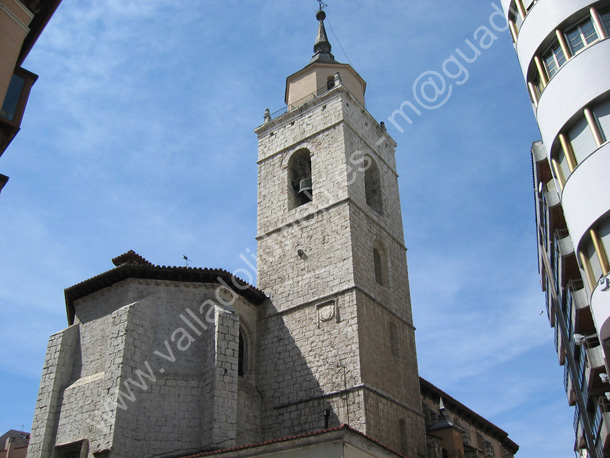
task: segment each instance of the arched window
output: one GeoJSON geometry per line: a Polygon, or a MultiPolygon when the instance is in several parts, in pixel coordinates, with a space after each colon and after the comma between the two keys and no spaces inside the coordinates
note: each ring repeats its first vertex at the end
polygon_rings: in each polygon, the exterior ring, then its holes
{"type": "Polygon", "coordinates": [[[238,356],[238,376],[244,376],[245,372],[247,368],[247,342],[243,331],[240,327],[239,333],[238,356]]]}
{"type": "Polygon", "coordinates": [[[380,171],[375,161],[371,158],[367,156],[366,159],[366,163],[368,166],[365,171],[365,185],[366,203],[378,213],[383,215],[383,201],[381,181],[380,171]]]}
{"type": "Polygon", "coordinates": [[[373,248],[373,253],[374,269],[375,279],[378,284],[382,286],[388,286],[388,271],[387,258],[385,250],[380,242],[375,242],[373,248]]]}
{"type": "Polygon", "coordinates": [[[292,155],[288,164],[288,197],[289,209],[293,209],[309,202],[313,200],[313,186],[312,177],[311,154],[307,149],[301,149],[292,155]]]}

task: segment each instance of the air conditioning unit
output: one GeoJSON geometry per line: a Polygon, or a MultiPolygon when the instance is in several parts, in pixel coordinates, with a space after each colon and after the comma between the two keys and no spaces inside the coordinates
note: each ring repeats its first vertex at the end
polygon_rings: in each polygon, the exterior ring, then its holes
{"type": "Polygon", "coordinates": [[[608,291],[610,288],[610,279],[607,277],[602,277],[598,282],[598,284],[601,290],[604,291],[608,291]]]}

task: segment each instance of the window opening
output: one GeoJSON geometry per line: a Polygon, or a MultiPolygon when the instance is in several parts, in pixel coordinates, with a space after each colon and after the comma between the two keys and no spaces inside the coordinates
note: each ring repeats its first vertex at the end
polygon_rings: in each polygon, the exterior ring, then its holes
{"type": "Polygon", "coordinates": [[[546,65],[548,74],[551,79],[565,63],[566,61],[565,55],[559,44],[560,43],[556,43],[543,55],[543,59],[546,65]]]}
{"type": "Polygon", "coordinates": [[[246,367],[245,360],[246,362],[246,342],[241,328],[239,332],[238,361],[238,376],[244,376],[246,367]]]}
{"type": "Polygon", "coordinates": [[[566,37],[572,53],[574,55],[583,49],[599,39],[599,38],[591,18],[589,18],[574,27],[566,32],[566,37]]]}
{"type": "Polygon", "coordinates": [[[605,29],[606,35],[610,35],[610,9],[608,9],[600,13],[600,18],[603,25],[605,29]]]}
{"type": "Polygon", "coordinates": [[[304,149],[297,152],[291,157],[288,168],[289,178],[289,207],[292,209],[305,204],[313,200],[313,188],[312,175],[311,156],[308,150],[304,149]]]}
{"type": "Polygon", "coordinates": [[[388,286],[389,282],[389,275],[388,262],[387,258],[386,253],[383,247],[379,242],[375,242],[373,248],[374,274],[376,283],[382,286],[388,286]]]}
{"type": "Polygon", "coordinates": [[[593,134],[584,115],[573,127],[568,130],[568,135],[574,155],[578,164],[582,163],[597,147],[593,134]]]}
{"type": "Polygon", "coordinates": [[[381,179],[379,168],[375,162],[371,158],[367,156],[366,159],[368,166],[365,171],[365,187],[366,203],[379,214],[383,214],[383,201],[381,179]]]}
{"type": "Polygon", "coordinates": [[[604,141],[610,141],[610,99],[596,106],[593,110],[603,137],[604,141]]]}

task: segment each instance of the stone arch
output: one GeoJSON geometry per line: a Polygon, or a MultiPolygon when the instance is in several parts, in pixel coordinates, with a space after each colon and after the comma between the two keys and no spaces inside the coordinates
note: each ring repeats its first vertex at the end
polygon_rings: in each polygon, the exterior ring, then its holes
{"type": "Polygon", "coordinates": [[[379,168],[377,164],[370,156],[366,156],[366,162],[368,165],[364,173],[366,203],[379,214],[383,214],[383,198],[381,176],[379,168]]]}
{"type": "Polygon", "coordinates": [[[296,151],[289,159],[287,168],[288,178],[288,205],[289,209],[293,209],[312,201],[313,197],[312,167],[311,158],[311,153],[307,148],[303,148],[296,151]]]}
{"type": "Polygon", "coordinates": [[[238,376],[242,376],[248,378],[248,376],[254,373],[255,357],[254,342],[254,338],[249,326],[243,317],[240,314],[240,320],[238,340],[238,376]]]}
{"type": "Polygon", "coordinates": [[[373,245],[373,256],[374,270],[375,280],[379,285],[384,286],[389,286],[389,271],[387,254],[384,245],[379,241],[375,241],[373,245]]]}

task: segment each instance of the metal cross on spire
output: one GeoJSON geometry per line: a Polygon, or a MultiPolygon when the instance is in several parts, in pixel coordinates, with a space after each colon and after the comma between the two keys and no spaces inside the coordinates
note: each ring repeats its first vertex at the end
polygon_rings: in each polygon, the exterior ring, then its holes
{"type": "Polygon", "coordinates": [[[317,0],[319,4],[319,10],[322,11],[325,7],[329,6],[326,4],[321,0],[317,0]]]}

